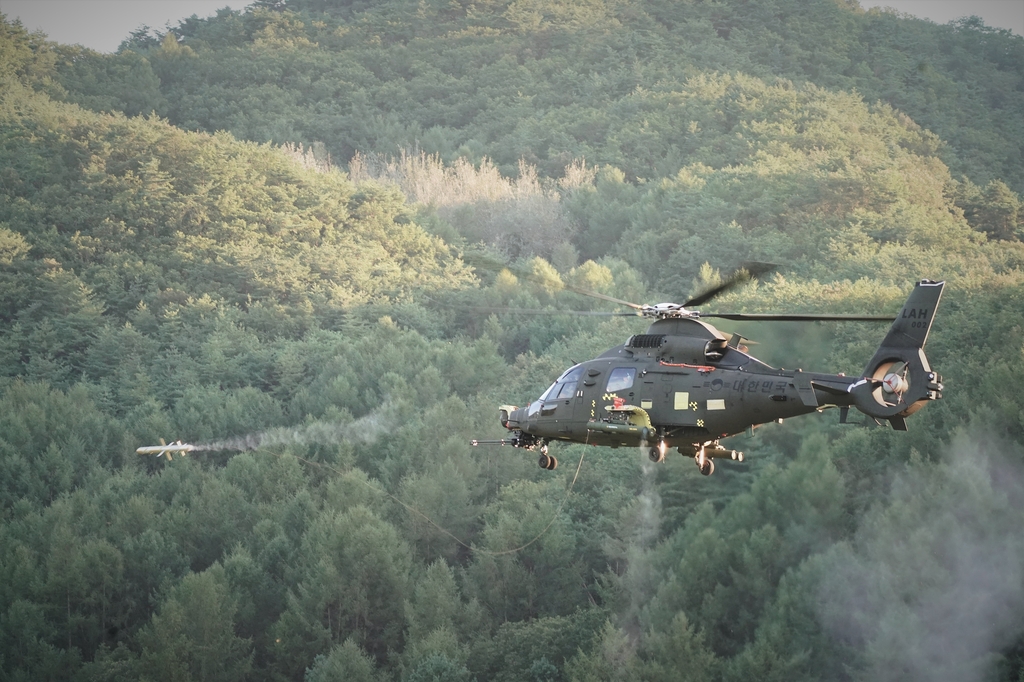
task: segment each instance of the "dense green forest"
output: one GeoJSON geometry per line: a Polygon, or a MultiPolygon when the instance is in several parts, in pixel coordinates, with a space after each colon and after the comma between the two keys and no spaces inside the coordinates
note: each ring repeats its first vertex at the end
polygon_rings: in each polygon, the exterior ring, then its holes
{"type": "MultiPolygon", "coordinates": [[[[155,33],[142,27],[109,56],[53,42],[0,19],[0,679],[21,680],[587,681],[610,680],[1024,680],[1024,147],[1024,39],[969,19],[945,27],[840,0],[269,1],[155,33]],[[708,305],[752,312],[895,312],[919,278],[948,282],[927,350],[946,394],[909,420],[910,432],[842,424],[832,412],[766,426],[731,442],[748,454],[707,479],[680,456],[655,466],[638,450],[558,446],[561,469],[542,472],[529,452],[470,446],[470,438],[500,436],[496,406],[533,400],[563,369],[645,330],[641,320],[513,312],[611,309],[579,288],[634,301],[682,300],[746,259],[779,263],[779,270],[708,305]],[[163,439],[200,443],[202,450],[170,460],[138,457],[133,449],[163,439]]],[[[885,332],[873,325],[735,323],[768,363],[858,374],[885,332]]]]}

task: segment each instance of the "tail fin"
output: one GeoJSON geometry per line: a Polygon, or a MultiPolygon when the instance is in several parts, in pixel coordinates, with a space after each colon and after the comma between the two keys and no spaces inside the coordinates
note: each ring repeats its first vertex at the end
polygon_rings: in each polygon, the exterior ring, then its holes
{"type": "Polygon", "coordinates": [[[924,348],[944,286],[944,282],[934,282],[922,279],[915,287],[882,343],[876,356],[885,349],[906,348],[924,348]]]}
{"type": "Polygon", "coordinates": [[[896,430],[906,430],[905,418],[920,409],[927,401],[941,398],[941,377],[931,369],[923,349],[927,339],[945,283],[922,280],[915,287],[875,354],[865,368],[863,380],[851,388],[855,406],[870,417],[888,420],[896,430]]]}

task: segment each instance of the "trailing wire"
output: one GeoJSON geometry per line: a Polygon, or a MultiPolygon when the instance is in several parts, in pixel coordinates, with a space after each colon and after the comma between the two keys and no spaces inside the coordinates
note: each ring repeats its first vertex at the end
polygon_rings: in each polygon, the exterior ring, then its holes
{"type": "MultiPolygon", "coordinates": [[[[361,478],[357,480],[373,490],[390,498],[410,512],[421,517],[428,523],[439,531],[452,539],[461,546],[475,553],[490,556],[503,556],[517,553],[529,547],[540,539],[552,526],[568,500],[580,473],[587,449],[583,448],[580,458],[573,477],[562,499],[548,524],[533,538],[527,542],[517,547],[505,550],[495,551],[479,548],[467,543],[437,523],[423,512],[402,500],[397,496],[383,488],[373,484],[368,480],[361,478]]],[[[333,471],[342,476],[345,472],[329,464],[314,461],[292,454],[294,458],[309,465],[333,471]]],[[[280,458],[285,456],[283,454],[271,453],[280,458]]]]}

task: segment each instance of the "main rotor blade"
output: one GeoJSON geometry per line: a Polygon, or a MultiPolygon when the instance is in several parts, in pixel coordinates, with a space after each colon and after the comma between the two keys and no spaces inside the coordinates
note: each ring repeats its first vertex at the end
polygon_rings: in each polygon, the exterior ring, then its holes
{"type": "Polygon", "coordinates": [[[708,313],[700,312],[695,316],[733,320],[766,321],[793,321],[797,322],[820,321],[876,322],[881,321],[892,322],[897,318],[893,315],[858,315],[836,314],[815,314],[811,313],[803,314],[778,314],[768,313],[764,314],[750,313],[708,313]]]}
{"type": "Polygon", "coordinates": [[[629,307],[640,311],[643,307],[643,305],[630,302],[600,293],[575,287],[571,285],[566,284],[562,286],[567,290],[582,295],[591,297],[610,302],[629,307]]]}
{"type": "Polygon", "coordinates": [[[699,306],[726,291],[753,278],[775,270],[778,266],[774,264],[758,262],[747,262],[728,276],[721,284],[704,291],[682,304],[685,309],[699,306]]]}
{"type": "Polygon", "coordinates": [[[614,317],[612,316],[635,317],[643,316],[640,312],[579,311],[575,310],[553,310],[522,308],[504,307],[469,306],[462,306],[451,304],[438,304],[444,307],[463,311],[487,314],[513,314],[536,315],[561,315],[614,317]]]}
{"type": "MultiPolygon", "coordinates": [[[[549,284],[545,279],[535,276],[530,272],[503,263],[481,253],[465,253],[462,260],[473,267],[482,267],[497,273],[506,268],[517,277],[543,286],[549,284]]],[[[571,292],[639,310],[643,309],[643,305],[631,302],[604,294],[581,288],[562,282],[562,288],[571,292]]]]}

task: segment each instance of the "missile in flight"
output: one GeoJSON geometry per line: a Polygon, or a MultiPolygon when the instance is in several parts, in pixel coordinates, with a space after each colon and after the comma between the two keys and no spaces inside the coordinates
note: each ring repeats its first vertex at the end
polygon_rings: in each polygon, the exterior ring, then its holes
{"type": "Polygon", "coordinates": [[[196,450],[197,446],[190,444],[183,444],[180,440],[175,443],[167,444],[161,438],[161,445],[155,446],[145,446],[137,448],[136,453],[142,455],[152,454],[158,457],[165,456],[168,460],[172,460],[171,453],[179,453],[184,456],[189,452],[196,450]]]}

